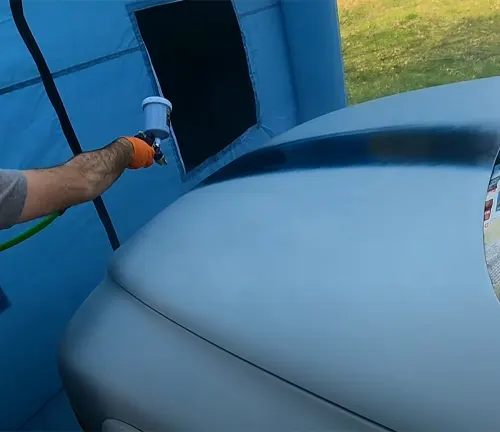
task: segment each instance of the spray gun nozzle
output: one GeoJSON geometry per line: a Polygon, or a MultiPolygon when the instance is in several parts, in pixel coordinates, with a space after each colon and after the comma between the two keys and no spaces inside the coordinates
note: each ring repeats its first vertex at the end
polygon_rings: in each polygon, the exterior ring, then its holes
{"type": "Polygon", "coordinates": [[[154,160],[158,164],[163,166],[167,165],[167,161],[161,149],[161,139],[155,136],[150,132],[145,132],[141,131],[134,137],[141,139],[151,146],[155,152],[154,160]]]}
{"type": "Polygon", "coordinates": [[[162,166],[167,165],[167,161],[161,149],[160,145],[161,141],[160,138],[156,137],[154,141],[153,148],[155,152],[155,156],[154,159],[157,164],[162,165],[162,166]]]}

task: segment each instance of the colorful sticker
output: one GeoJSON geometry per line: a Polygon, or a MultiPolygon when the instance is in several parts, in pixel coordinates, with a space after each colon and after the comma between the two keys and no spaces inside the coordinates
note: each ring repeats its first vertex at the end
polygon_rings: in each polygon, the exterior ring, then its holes
{"type": "Polygon", "coordinates": [[[493,204],[493,199],[489,199],[485,204],[484,213],[484,221],[485,221],[489,220],[491,216],[491,212],[493,204]]]}

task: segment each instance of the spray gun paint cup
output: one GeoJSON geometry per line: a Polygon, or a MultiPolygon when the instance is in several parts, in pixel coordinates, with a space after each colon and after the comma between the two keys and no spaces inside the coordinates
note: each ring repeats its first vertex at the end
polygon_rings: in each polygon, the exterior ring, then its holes
{"type": "Polygon", "coordinates": [[[171,102],[164,98],[160,97],[149,97],[144,99],[142,105],[144,113],[144,119],[145,123],[144,131],[152,133],[156,137],[163,140],[169,137],[170,133],[170,117],[172,109],[172,105],[171,102]]]}
{"type": "Polygon", "coordinates": [[[168,138],[170,134],[170,116],[172,109],[172,104],[167,99],[160,97],[149,97],[143,100],[142,106],[144,113],[144,133],[151,134],[155,137],[153,147],[155,154],[154,161],[160,165],[167,165],[167,161],[160,147],[161,140],[168,138]]]}

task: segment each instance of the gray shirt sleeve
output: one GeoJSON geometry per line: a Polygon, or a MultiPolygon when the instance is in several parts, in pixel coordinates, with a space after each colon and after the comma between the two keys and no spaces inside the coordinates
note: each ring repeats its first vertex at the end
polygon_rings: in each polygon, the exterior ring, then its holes
{"type": "Polygon", "coordinates": [[[25,203],[27,192],[27,180],[25,176],[21,171],[11,170],[4,170],[0,169],[0,229],[8,228],[17,222],[23,209],[25,203]]]}

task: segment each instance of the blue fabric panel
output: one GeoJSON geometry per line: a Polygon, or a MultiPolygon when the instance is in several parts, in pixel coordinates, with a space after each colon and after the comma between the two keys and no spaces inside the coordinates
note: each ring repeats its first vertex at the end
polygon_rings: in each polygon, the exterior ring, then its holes
{"type": "MultiPolygon", "coordinates": [[[[0,369],[2,373],[2,384],[0,388],[0,430],[12,430],[17,428],[60,388],[56,359],[57,346],[63,331],[72,315],[91,290],[103,276],[106,264],[111,254],[111,249],[92,204],[86,204],[71,209],[40,234],[18,246],[0,254],[0,283],[12,302],[12,307],[0,315],[0,369]]],[[[4,141],[0,151],[0,167],[27,168],[58,164],[71,157],[70,151],[59,129],[59,125],[41,85],[35,85],[0,97],[0,135],[4,141]]],[[[0,231],[0,243],[25,229],[29,223],[9,230],[0,231]]]]}
{"type": "Polygon", "coordinates": [[[0,89],[17,82],[33,78],[37,73],[36,67],[16,28],[11,15],[8,0],[0,0],[0,45],[2,48],[2,53],[0,59],[0,89]]]}
{"type": "MultiPolygon", "coordinates": [[[[142,100],[156,92],[148,75],[143,56],[139,53],[134,53],[58,79],[57,84],[71,120],[84,150],[91,150],[101,147],[119,136],[134,134],[143,127],[142,100]]],[[[144,224],[183,193],[195,186],[218,168],[244,152],[258,147],[268,140],[268,136],[261,130],[253,129],[224,151],[183,182],[181,181],[182,173],[179,165],[175,163],[175,145],[168,140],[163,143],[163,148],[170,163],[167,167],[154,166],[147,170],[127,171],[112,188],[103,195],[106,204],[122,244],[144,224]]]]}
{"type": "MultiPolygon", "coordinates": [[[[100,148],[119,136],[133,135],[143,127],[142,100],[146,97],[157,94],[146,68],[142,53],[136,52],[76,73],[58,78],[56,82],[70,118],[84,151],[100,148]]],[[[121,242],[126,241],[135,231],[181,194],[180,174],[176,164],[172,163],[166,167],[154,166],[147,170],[127,171],[119,180],[103,197],[121,242]]],[[[174,160],[169,156],[170,162],[174,160]]]]}
{"type": "MultiPolygon", "coordinates": [[[[102,1],[98,0],[78,0],[74,1],[54,0],[23,0],[25,17],[52,72],[67,68],[137,46],[137,41],[132,30],[132,25],[126,7],[127,2],[123,0],[102,1]]],[[[2,0],[0,7],[0,40],[3,46],[8,46],[9,50],[3,50],[0,65],[0,88],[36,77],[38,72],[12,20],[7,0],[2,0]]]]}
{"type": "Polygon", "coordinates": [[[72,411],[68,400],[64,392],[61,391],[44,406],[42,410],[28,422],[24,426],[21,430],[24,431],[63,431],[67,432],[74,431],[82,431],[72,411]]]}
{"type": "Polygon", "coordinates": [[[0,97],[0,136],[2,140],[0,147],[0,168],[25,169],[36,167],[45,167],[66,160],[71,154],[58,123],[57,117],[42,85],[39,84],[6,94],[0,97]]]}
{"type": "MultiPolygon", "coordinates": [[[[25,15],[31,28],[50,67],[53,72],[137,46],[137,41],[131,29],[132,25],[125,6],[136,4],[139,8],[153,2],[118,0],[103,1],[99,0],[80,0],[72,1],[50,0],[24,0],[25,15]]],[[[36,68],[16,29],[11,17],[8,0],[1,0],[0,5],[0,40],[3,46],[8,46],[9,50],[4,50],[0,66],[0,88],[33,78],[38,75],[36,68]]],[[[251,14],[278,3],[278,0],[234,0],[235,8],[239,15],[251,14]]]]}
{"type": "Polygon", "coordinates": [[[272,137],[293,127],[296,123],[296,105],[287,48],[281,17],[281,12],[278,6],[239,18],[244,38],[251,76],[256,94],[259,121],[263,129],[272,137]]]}
{"type": "Polygon", "coordinates": [[[25,16],[51,70],[55,71],[136,46],[137,42],[132,31],[132,26],[126,7],[127,2],[122,0],[103,1],[99,0],[80,0],[72,1],[50,0],[24,0],[25,16]]]}
{"type": "MultiPolygon", "coordinates": [[[[103,276],[111,250],[92,204],[85,204],[71,209],[42,233],[19,246],[0,255],[0,283],[12,302],[12,308],[0,316],[0,363],[3,373],[0,397],[5,403],[0,404],[0,429],[16,429],[60,388],[56,364],[56,348],[61,335],[72,314],[103,276]]],[[[265,143],[269,138],[292,127],[296,122],[297,105],[280,8],[265,0],[250,2],[238,0],[236,4],[246,46],[260,122],[222,152],[185,178],[175,159],[175,146],[169,141],[163,144],[170,164],[167,168],[155,166],[147,170],[129,171],[103,196],[121,241],[125,241],[168,204],[234,158],[265,143]]],[[[143,98],[157,93],[142,52],[137,51],[92,65],[68,75],[57,76],[56,83],[84,151],[100,148],[118,136],[134,134],[143,124],[141,104],[143,98]]],[[[56,71],[136,46],[137,42],[124,1],[42,1],[26,0],[26,16],[52,70],[56,71]]],[[[0,168],[31,168],[59,164],[72,156],[42,85],[37,84],[0,96],[0,137],[13,137],[0,147],[0,168]]],[[[11,47],[0,63],[0,83],[6,84],[37,76],[36,69],[11,20],[6,1],[0,4],[0,39],[11,47]]],[[[0,242],[26,228],[26,224],[8,231],[0,231],[0,242]]],[[[314,68],[308,74],[314,77],[314,68]]]]}
{"type": "Polygon", "coordinates": [[[273,6],[279,4],[280,0],[232,0],[234,8],[236,12],[240,17],[249,14],[253,14],[273,6]]]}
{"type": "Polygon", "coordinates": [[[336,4],[336,0],[282,0],[283,18],[287,36],[299,111],[299,121],[304,122],[319,116],[346,106],[346,100],[340,35],[336,4]],[[308,31],[311,27],[315,30],[308,31]]]}

